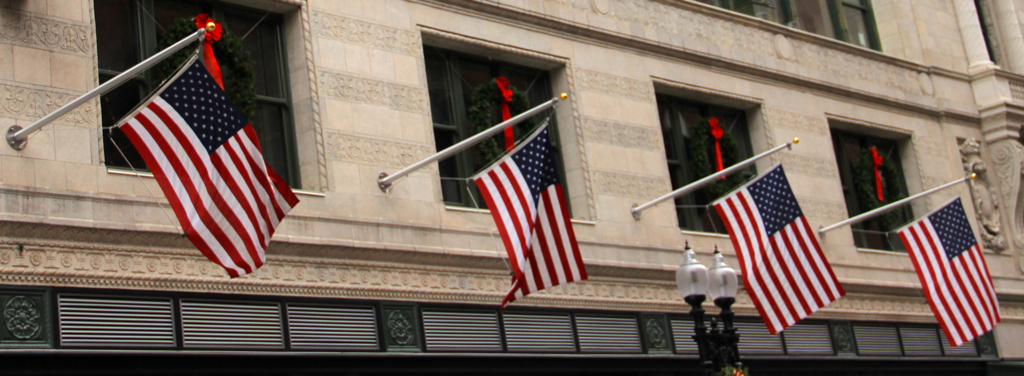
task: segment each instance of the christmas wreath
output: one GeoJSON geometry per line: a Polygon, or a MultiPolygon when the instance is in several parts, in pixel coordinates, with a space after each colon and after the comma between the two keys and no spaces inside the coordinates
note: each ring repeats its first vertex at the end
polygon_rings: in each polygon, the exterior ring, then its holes
{"type": "MultiPolygon", "coordinates": [[[[257,96],[254,86],[254,70],[250,55],[243,47],[241,38],[225,29],[221,33],[220,39],[212,44],[212,49],[217,61],[220,65],[225,89],[231,101],[247,119],[252,119],[256,112],[256,102],[257,96]]],[[[164,34],[158,43],[157,49],[161,50],[196,32],[197,28],[197,18],[179,18],[174,21],[164,34]]],[[[192,49],[186,48],[160,63],[157,67],[158,79],[163,80],[174,74],[177,70],[193,53],[192,49]]],[[[205,14],[198,17],[205,19],[205,14]]]]}
{"type": "MultiPolygon", "coordinates": [[[[714,118],[705,118],[689,126],[689,135],[686,139],[686,148],[690,166],[694,174],[695,180],[705,177],[716,172],[721,168],[728,167],[738,162],[738,146],[730,134],[717,127],[718,120],[714,118]],[[718,147],[716,147],[714,132],[719,134],[718,147]],[[717,166],[717,154],[721,154],[721,166],[717,166]]],[[[741,173],[728,176],[704,187],[701,191],[707,201],[713,200],[727,193],[742,184],[749,176],[741,173]]]]}
{"type": "MultiPolygon", "coordinates": [[[[858,201],[861,211],[866,212],[901,199],[902,193],[898,184],[899,178],[897,169],[889,159],[879,156],[876,148],[872,147],[863,149],[855,169],[855,182],[858,201]]],[[[875,218],[883,228],[888,228],[896,223],[900,218],[900,210],[890,210],[875,218]]]]}
{"type": "MultiPolygon", "coordinates": [[[[481,132],[501,122],[499,114],[495,109],[500,108],[502,103],[506,103],[504,91],[498,82],[504,78],[500,77],[489,82],[478,85],[474,90],[471,100],[472,105],[468,111],[469,120],[475,127],[476,132],[481,132]]],[[[514,116],[530,109],[529,101],[525,94],[517,88],[510,85],[505,81],[502,85],[512,92],[511,100],[507,102],[510,115],[514,116]]],[[[481,160],[487,162],[492,161],[507,151],[499,145],[497,138],[493,137],[478,144],[476,148],[480,154],[481,160]]],[[[528,119],[512,127],[515,135],[521,135],[532,129],[535,123],[532,119],[528,119]]]]}

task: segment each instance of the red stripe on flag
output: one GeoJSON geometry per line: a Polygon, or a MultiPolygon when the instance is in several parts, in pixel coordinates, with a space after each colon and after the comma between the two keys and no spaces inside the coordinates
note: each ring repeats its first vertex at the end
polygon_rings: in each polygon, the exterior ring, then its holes
{"type": "MultiPolygon", "coordinates": [[[[762,240],[768,237],[761,233],[762,228],[757,225],[757,221],[742,192],[738,197],[744,197],[738,201],[745,212],[751,223],[756,225],[751,226],[756,239],[762,240]]],[[[797,320],[800,316],[797,312],[791,300],[790,293],[780,294],[781,300],[793,320],[797,320]]],[[[767,271],[772,284],[778,291],[782,285],[781,280],[776,273],[773,267],[767,267],[763,261],[760,265],[754,264],[767,271]]],[[[765,248],[771,245],[758,243],[760,245],[757,249],[761,259],[763,260],[768,258],[768,253],[765,248]]],[[[788,320],[784,322],[785,326],[792,325],[788,320]]],[[[756,260],[757,255],[754,255],[756,260]]]]}

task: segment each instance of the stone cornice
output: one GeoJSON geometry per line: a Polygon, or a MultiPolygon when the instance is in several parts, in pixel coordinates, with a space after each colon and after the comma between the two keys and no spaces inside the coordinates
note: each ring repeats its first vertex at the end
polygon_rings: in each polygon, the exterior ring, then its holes
{"type": "MultiPolygon", "coordinates": [[[[856,89],[816,79],[798,76],[780,70],[763,67],[732,59],[724,58],[684,47],[673,46],[607,30],[603,30],[506,5],[469,0],[415,0],[421,3],[460,13],[472,12],[478,16],[482,14],[494,17],[499,17],[502,21],[523,24],[535,30],[539,28],[575,39],[580,38],[613,45],[618,48],[633,50],[643,54],[649,54],[686,61],[732,74],[737,74],[818,91],[852,100],[862,101],[933,117],[947,117],[966,121],[977,122],[979,118],[976,114],[957,111],[946,108],[927,105],[856,89]]],[[[814,41],[825,43],[822,47],[837,53],[853,53],[857,56],[889,66],[893,66],[914,72],[927,74],[927,67],[876,52],[855,47],[842,45],[835,41],[823,41],[815,35],[814,41]]],[[[795,30],[784,29],[788,33],[806,34],[795,30]]],[[[743,16],[730,14],[730,17],[743,18],[743,16]]],[[[776,34],[782,31],[773,30],[776,34]]]]}

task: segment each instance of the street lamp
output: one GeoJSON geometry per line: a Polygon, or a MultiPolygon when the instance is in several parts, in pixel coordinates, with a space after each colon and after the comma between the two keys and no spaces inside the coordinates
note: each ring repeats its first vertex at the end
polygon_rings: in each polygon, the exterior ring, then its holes
{"type": "Polygon", "coordinates": [[[714,263],[710,270],[696,260],[695,253],[689,246],[687,241],[684,254],[684,261],[677,271],[676,276],[677,285],[686,302],[692,307],[690,313],[695,322],[693,339],[697,342],[702,366],[708,375],[718,372],[726,366],[741,367],[737,346],[739,338],[733,325],[733,313],[730,308],[735,301],[735,297],[738,287],[736,272],[725,263],[722,255],[715,246],[714,263]],[[710,333],[704,325],[704,312],[702,305],[705,299],[705,293],[710,294],[715,304],[721,308],[721,318],[724,328],[719,330],[716,318],[711,318],[710,333]]]}

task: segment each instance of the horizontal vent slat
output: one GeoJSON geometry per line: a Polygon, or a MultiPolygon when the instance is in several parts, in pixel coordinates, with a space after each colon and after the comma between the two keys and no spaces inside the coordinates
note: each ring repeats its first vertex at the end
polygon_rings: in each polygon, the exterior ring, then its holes
{"type": "Polygon", "coordinates": [[[375,307],[335,307],[313,306],[289,304],[287,308],[291,343],[292,348],[315,349],[358,350],[379,350],[375,307]]]}
{"type": "Polygon", "coordinates": [[[777,355],[784,354],[782,339],[778,334],[772,335],[762,321],[736,321],[734,326],[739,336],[738,350],[740,354],[777,355]]]}
{"type": "Polygon", "coordinates": [[[575,319],[581,352],[588,353],[638,353],[642,352],[639,330],[637,324],[636,317],[627,316],[619,317],[611,317],[576,315],[575,319]]]}
{"type": "Polygon", "coordinates": [[[947,339],[944,332],[940,331],[941,345],[946,356],[961,357],[975,357],[979,356],[976,345],[975,345],[974,341],[966,342],[957,347],[952,346],[947,339]]]}
{"type": "Polygon", "coordinates": [[[284,348],[283,324],[280,307],[277,303],[264,304],[196,301],[190,300],[180,300],[183,345],[187,348],[225,347],[230,348],[284,348]]]}
{"type": "Polygon", "coordinates": [[[173,347],[175,342],[172,302],[169,298],[160,300],[152,299],[89,297],[70,295],[59,295],[57,305],[61,345],[79,347],[123,347],[128,346],[173,347]]]}
{"type": "Polygon", "coordinates": [[[853,325],[855,341],[860,355],[883,356],[898,356],[902,355],[901,349],[896,327],[892,326],[879,326],[853,325]]]}
{"type": "Polygon", "coordinates": [[[422,314],[426,346],[428,351],[452,351],[487,352],[502,351],[502,346],[500,333],[498,325],[497,314],[493,312],[483,312],[477,313],[424,310],[422,314]]]}
{"type": "Polygon", "coordinates": [[[899,330],[905,356],[942,356],[942,348],[937,328],[933,327],[917,327],[901,326],[899,330]]]}
{"type": "Polygon", "coordinates": [[[790,355],[830,355],[834,354],[828,325],[824,323],[798,323],[784,330],[783,336],[786,346],[786,352],[790,355]]]}
{"type": "Polygon", "coordinates": [[[504,313],[503,318],[507,347],[510,352],[562,352],[566,353],[575,352],[576,348],[571,319],[570,315],[504,313]]]}

